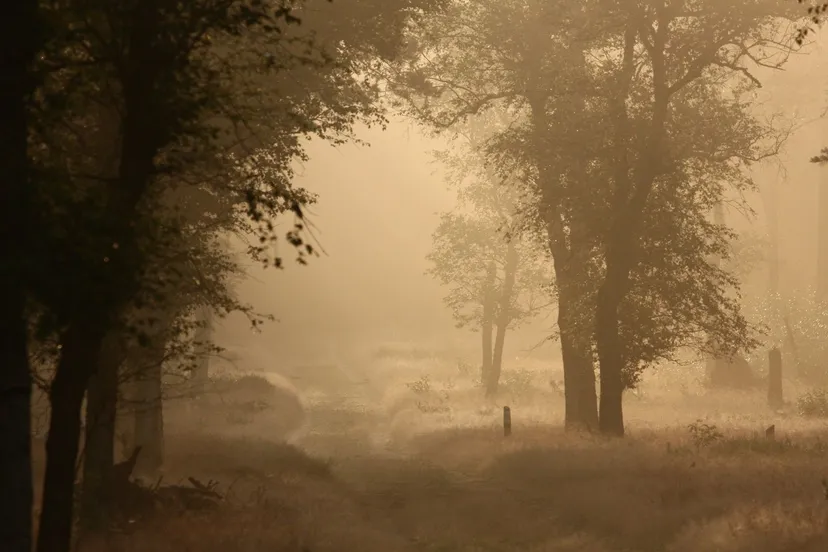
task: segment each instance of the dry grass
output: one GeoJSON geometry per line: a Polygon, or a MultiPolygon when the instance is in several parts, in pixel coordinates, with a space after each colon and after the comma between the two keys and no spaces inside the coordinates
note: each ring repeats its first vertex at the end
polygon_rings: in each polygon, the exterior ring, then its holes
{"type": "Polygon", "coordinates": [[[513,406],[514,434],[505,440],[499,427],[500,405],[487,404],[447,361],[431,371],[430,389],[415,391],[405,385],[419,380],[426,370],[420,358],[410,362],[416,368],[398,378],[383,400],[373,407],[353,398],[318,397],[307,403],[310,428],[297,443],[301,448],[260,439],[188,431],[169,436],[166,478],[190,475],[219,480],[229,497],[220,511],[202,515],[154,519],[125,534],[88,537],[81,542],[80,552],[196,551],[291,552],[449,552],[807,552],[828,551],[828,503],[821,481],[828,473],[828,439],[821,423],[766,409],[761,394],[706,393],[686,381],[650,381],[642,397],[628,397],[629,437],[621,441],[566,434],[554,424],[563,406],[556,390],[539,377],[520,375],[500,398],[513,406]],[[723,435],[707,441],[694,440],[686,425],[701,417],[723,435]],[[765,440],[763,429],[772,423],[777,425],[776,441],[765,440]],[[423,401],[438,401],[448,408],[440,411],[420,408],[423,401]],[[517,391],[531,379],[531,391],[517,391]]]}

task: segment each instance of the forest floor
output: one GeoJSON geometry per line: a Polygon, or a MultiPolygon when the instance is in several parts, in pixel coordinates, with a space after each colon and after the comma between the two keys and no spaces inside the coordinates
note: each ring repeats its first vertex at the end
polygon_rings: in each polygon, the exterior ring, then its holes
{"type": "Polygon", "coordinates": [[[505,439],[499,425],[500,405],[481,405],[469,399],[460,378],[449,380],[433,371],[430,378],[416,372],[400,391],[371,408],[353,398],[318,396],[308,401],[309,423],[292,445],[268,439],[265,425],[252,437],[186,432],[168,435],[166,479],[193,477],[218,480],[226,499],[218,511],[152,518],[124,533],[82,538],[80,552],[188,552],[442,552],[576,552],[825,552],[828,548],[828,491],[822,481],[828,474],[828,435],[823,422],[803,421],[791,409],[771,411],[763,407],[762,394],[705,394],[679,385],[677,390],[628,397],[629,436],[622,440],[567,434],[559,427],[561,401],[557,392],[528,377],[506,380],[500,402],[513,404],[514,433],[505,439]],[[776,423],[775,440],[766,439],[764,429],[776,423]]]}

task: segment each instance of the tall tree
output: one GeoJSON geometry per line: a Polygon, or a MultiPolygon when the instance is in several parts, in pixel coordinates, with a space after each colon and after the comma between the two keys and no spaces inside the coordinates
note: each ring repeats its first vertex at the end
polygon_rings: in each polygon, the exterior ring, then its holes
{"type": "MultiPolygon", "coordinates": [[[[80,407],[108,329],[124,318],[144,290],[152,254],[163,241],[155,209],[182,168],[205,163],[214,177],[216,165],[225,164],[228,151],[253,164],[245,155],[254,147],[273,148],[279,178],[246,186],[241,204],[262,244],[250,248],[256,257],[279,264],[281,256],[272,246],[276,230],[271,219],[285,206],[302,219],[302,204],[289,194],[292,160],[304,157],[301,138],[313,135],[336,141],[351,140],[355,121],[383,122],[376,86],[357,72],[376,55],[393,55],[395,47],[389,16],[399,25],[432,1],[383,3],[373,16],[354,19],[358,30],[387,28],[385,34],[360,34],[336,17],[325,17],[308,2],[297,5],[301,14],[332,25],[327,47],[313,48],[315,31],[299,32],[294,14],[279,1],[208,0],[183,4],[165,0],[104,2],[92,1],[51,3],[49,14],[63,32],[52,41],[39,61],[50,74],[39,95],[41,117],[36,156],[44,168],[40,190],[47,219],[50,272],[65,274],[58,283],[45,277],[32,283],[52,325],[60,333],[61,349],[50,391],[52,407],[39,546],[40,550],[67,550],[71,536],[74,469],[80,430],[80,407]],[[108,135],[112,146],[111,166],[103,167],[81,144],[89,137],[108,135]],[[75,149],[67,156],[66,143],[75,149]]],[[[304,257],[313,251],[302,239],[300,222],[285,238],[304,257]]]]}
{"type": "MultiPolygon", "coordinates": [[[[668,4],[665,0],[654,0],[642,3],[621,0],[616,3],[618,19],[622,22],[615,39],[621,51],[616,60],[608,106],[613,135],[612,142],[613,165],[612,186],[609,190],[610,220],[605,237],[604,253],[605,271],[598,293],[596,316],[596,340],[601,376],[600,429],[607,434],[624,435],[622,410],[623,376],[623,344],[621,338],[620,308],[627,294],[631,277],[640,259],[645,212],[654,199],[658,185],[674,175],[690,176],[689,170],[698,166],[753,161],[775,152],[773,140],[765,152],[753,142],[724,149],[709,138],[698,142],[697,147],[713,146],[712,152],[678,152],[674,143],[683,128],[680,108],[705,116],[705,107],[688,103],[688,94],[699,93],[719,82],[728,82],[736,93],[714,95],[717,104],[724,103],[741,116],[741,125],[756,125],[745,106],[745,91],[758,83],[744,63],[775,66],[782,62],[788,47],[777,40],[780,34],[778,16],[784,13],[773,1],[755,1],[746,6],[740,2],[699,2],[692,6],[668,4]],[[637,112],[649,113],[648,121],[636,125],[637,112]],[[633,109],[630,99],[641,103],[633,109]],[[784,55],[775,59],[772,54],[780,52],[784,55]]],[[[698,117],[686,122],[698,127],[698,117]]]]}
{"type": "Polygon", "coordinates": [[[28,136],[29,126],[28,103],[35,83],[30,67],[40,47],[41,32],[37,0],[15,0],[5,6],[0,23],[0,145],[0,221],[0,348],[0,496],[0,548],[13,552],[29,552],[32,547],[32,485],[30,427],[32,383],[28,357],[28,326],[26,316],[26,295],[27,268],[24,261],[31,254],[29,241],[32,209],[30,164],[28,154],[28,136]]]}
{"type": "Polygon", "coordinates": [[[746,108],[753,78],[740,63],[745,60],[770,65],[758,51],[775,46],[770,8],[777,9],[771,1],[746,14],[733,3],[673,5],[659,12],[658,2],[618,2],[591,13],[592,4],[561,5],[530,1],[503,6],[484,0],[459,3],[413,34],[413,53],[407,64],[391,73],[410,113],[440,130],[501,104],[514,113],[513,124],[485,146],[494,166],[523,171],[537,185],[558,287],[559,318],[567,391],[567,417],[594,413],[593,352],[601,363],[601,430],[613,434],[623,434],[622,397],[624,389],[634,384],[641,369],[687,345],[708,350],[700,336],[708,331],[734,338],[718,341],[730,351],[753,342],[733,296],[736,280],[706,261],[712,254],[726,254],[727,230],[705,219],[726,183],[743,188],[751,185],[739,168],[739,160],[754,160],[775,150],[774,132],[751,117],[746,108]],[[572,358],[588,359],[589,369],[576,370],[572,358]],[[723,81],[731,84],[727,94],[720,93],[723,81]],[[665,104],[665,85],[671,98],[665,104]],[[671,233],[683,238],[666,240],[671,233]]]}

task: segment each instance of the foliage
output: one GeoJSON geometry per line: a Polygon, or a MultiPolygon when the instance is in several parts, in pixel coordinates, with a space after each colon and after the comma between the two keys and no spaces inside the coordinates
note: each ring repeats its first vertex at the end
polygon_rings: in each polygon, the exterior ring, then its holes
{"type": "Polygon", "coordinates": [[[828,346],[825,342],[825,336],[828,329],[828,304],[812,289],[800,291],[792,291],[782,295],[762,295],[745,302],[745,314],[753,324],[762,328],[765,335],[761,336],[763,350],[779,347],[783,352],[786,371],[814,384],[822,385],[828,382],[828,371],[825,367],[825,360],[828,356],[828,346]]]}
{"type": "Polygon", "coordinates": [[[516,256],[517,262],[514,277],[514,286],[507,312],[501,313],[502,305],[497,301],[492,320],[506,320],[509,327],[513,328],[530,319],[550,304],[552,275],[551,266],[537,230],[528,217],[536,202],[532,190],[513,179],[502,181],[473,146],[473,138],[450,151],[439,152],[438,157],[448,169],[448,182],[457,189],[458,206],[455,211],[442,214],[439,225],[433,234],[433,249],[426,258],[433,264],[428,273],[450,287],[445,303],[450,307],[458,327],[470,326],[476,330],[481,326],[487,294],[500,299],[510,268],[510,255],[516,256]],[[488,290],[490,266],[495,268],[494,287],[488,290]]]}
{"type": "Polygon", "coordinates": [[[816,418],[828,418],[828,391],[821,389],[817,389],[808,392],[799,397],[797,401],[797,409],[800,414],[805,417],[816,418]]]}
{"type": "Polygon", "coordinates": [[[698,420],[686,427],[697,450],[708,447],[722,440],[724,436],[715,425],[706,423],[702,420],[698,420]]]}
{"type": "MultiPolygon", "coordinates": [[[[628,142],[621,146],[611,124],[618,112],[613,94],[624,75],[619,52],[628,3],[621,2],[609,12],[586,5],[520,2],[506,6],[487,0],[455,3],[411,31],[412,55],[391,73],[400,108],[438,132],[463,133],[476,122],[499,117],[505,121],[477,144],[485,160],[504,179],[515,176],[535,189],[536,220],[558,233],[548,237],[558,271],[564,268],[579,288],[576,310],[583,319],[575,324],[591,335],[597,284],[605,278],[605,241],[622,230],[612,228],[619,216],[611,199],[616,194],[620,150],[632,166],[650,155],[645,145],[651,113],[652,61],[644,44],[635,45],[634,62],[641,69],[633,74],[627,98],[628,142]]],[[[737,67],[741,55],[758,65],[775,65],[785,58],[768,37],[774,28],[771,5],[755,5],[746,13],[735,13],[735,7],[704,2],[690,17],[673,13],[673,41],[686,46],[669,49],[667,68],[676,84],[670,96],[664,171],[656,180],[639,219],[641,228],[629,282],[625,285],[620,324],[626,386],[634,385],[642,369],[660,360],[670,360],[683,346],[725,355],[757,345],[738,305],[737,279],[727,271],[733,233],[708,221],[708,213],[722,196],[725,183],[740,191],[753,188],[744,164],[775,153],[787,132],[752,117],[750,92],[756,85],[755,77],[737,67]],[[765,52],[731,50],[709,39],[715,35],[726,44],[748,35],[767,47],[765,52]],[[713,265],[712,258],[724,258],[724,270],[713,265]],[[731,92],[721,93],[725,81],[731,92]]],[[[653,15],[641,6],[642,23],[653,15]]]]}

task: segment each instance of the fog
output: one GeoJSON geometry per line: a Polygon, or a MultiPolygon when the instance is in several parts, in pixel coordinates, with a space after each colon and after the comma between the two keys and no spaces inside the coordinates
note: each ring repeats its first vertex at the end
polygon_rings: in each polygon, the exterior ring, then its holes
{"type": "MultiPolygon", "coordinates": [[[[32,389],[0,424],[17,461],[1,482],[14,490],[15,522],[0,516],[0,552],[7,533],[21,543],[9,552],[32,552],[31,534],[38,533],[38,552],[436,552],[826,552],[828,546],[828,32],[818,20],[802,48],[793,39],[806,14],[776,0],[735,3],[726,0],[581,2],[432,0],[301,1],[301,25],[280,12],[227,23],[191,52],[175,50],[212,27],[179,3],[168,4],[184,23],[156,22],[161,40],[146,40],[165,78],[144,90],[105,48],[98,52],[101,75],[72,59],[91,86],[88,98],[52,75],[18,98],[17,183],[34,186],[19,193],[19,227],[31,229],[9,287],[16,332],[8,331],[8,364],[20,370],[0,372],[0,390],[32,389]],[[139,114],[159,144],[138,149],[127,104],[149,94],[139,114]],[[264,267],[248,249],[256,243],[274,243],[265,256],[282,261],[264,267]],[[52,84],[66,101],[44,107],[52,84]],[[87,139],[68,137],[55,118],[87,139]]],[[[127,44],[144,36],[114,14],[97,7],[83,43],[60,37],[54,51],[94,49],[103,27],[127,44]]],[[[57,9],[68,29],[76,29],[76,14],[57,9]]]]}

